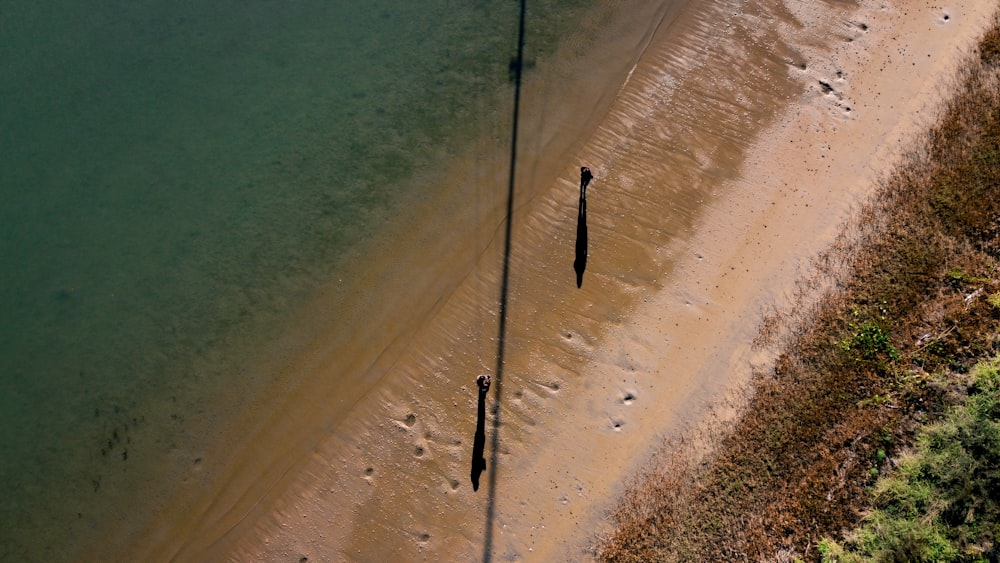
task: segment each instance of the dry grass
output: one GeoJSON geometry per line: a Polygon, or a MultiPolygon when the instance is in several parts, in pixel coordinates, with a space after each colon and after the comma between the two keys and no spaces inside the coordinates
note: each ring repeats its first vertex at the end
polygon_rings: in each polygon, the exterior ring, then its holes
{"type": "Polygon", "coordinates": [[[815,541],[854,527],[870,500],[869,488],[881,472],[891,469],[892,455],[911,442],[919,423],[937,418],[949,402],[949,383],[940,374],[966,371],[977,361],[997,354],[1000,311],[992,297],[1000,290],[1000,19],[982,40],[976,55],[961,72],[957,92],[918,150],[878,188],[877,195],[819,262],[820,279],[806,285],[835,288],[797,318],[775,313],[766,323],[761,343],[783,334],[783,352],[771,373],[758,374],[745,409],[728,434],[711,437],[718,446],[705,462],[697,462],[695,453],[681,443],[668,444],[631,488],[614,516],[618,529],[598,546],[601,561],[764,560],[819,559],[815,541]]]}

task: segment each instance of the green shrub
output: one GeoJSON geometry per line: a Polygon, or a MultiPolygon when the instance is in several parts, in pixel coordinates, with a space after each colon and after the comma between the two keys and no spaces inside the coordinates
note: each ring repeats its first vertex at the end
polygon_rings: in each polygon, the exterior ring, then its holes
{"type": "Polygon", "coordinates": [[[850,327],[853,331],[852,335],[840,344],[843,349],[857,352],[861,359],[870,361],[877,360],[883,355],[893,360],[899,359],[899,353],[891,343],[890,332],[872,321],[865,321],[859,324],[851,323],[850,327]]]}
{"type": "Polygon", "coordinates": [[[924,428],[918,436],[915,451],[903,457],[893,473],[877,482],[874,492],[874,509],[865,519],[860,528],[849,534],[842,544],[826,537],[818,546],[823,561],[977,561],[995,555],[998,544],[998,517],[1000,513],[1000,367],[1000,359],[976,365],[965,403],[948,411],[943,419],[924,428]]]}

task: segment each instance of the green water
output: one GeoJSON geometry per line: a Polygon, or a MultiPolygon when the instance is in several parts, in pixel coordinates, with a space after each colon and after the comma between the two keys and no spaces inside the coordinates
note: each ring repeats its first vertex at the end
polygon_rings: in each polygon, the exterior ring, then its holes
{"type": "MultiPolygon", "coordinates": [[[[167,462],[179,443],[195,450],[200,436],[183,422],[203,417],[221,390],[235,387],[250,395],[267,381],[247,381],[241,357],[282,332],[292,316],[385,221],[432,186],[421,184],[488,119],[509,119],[508,111],[484,112],[510,84],[508,62],[516,51],[519,3],[435,0],[427,2],[219,1],[10,1],[0,7],[0,481],[0,558],[13,561],[69,559],[78,545],[94,541],[109,518],[128,518],[128,508],[114,505],[160,486],[143,477],[143,469],[167,462]]],[[[528,26],[532,56],[543,58],[589,9],[582,0],[530,2],[528,26]]]]}

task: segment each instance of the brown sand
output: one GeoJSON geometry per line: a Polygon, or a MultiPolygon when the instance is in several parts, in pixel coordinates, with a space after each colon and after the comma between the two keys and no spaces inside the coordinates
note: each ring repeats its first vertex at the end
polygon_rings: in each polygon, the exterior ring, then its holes
{"type": "Polygon", "coordinates": [[[993,3],[947,8],[931,2],[789,2],[788,9],[755,0],[691,5],[666,17],[627,80],[589,122],[588,136],[568,152],[551,139],[562,120],[543,85],[527,85],[518,186],[531,185],[515,200],[504,369],[487,398],[486,467],[479,490],[473,491],[469,478],[476,419],[475,375],[495,370],[506,163],[454,172],[500,189],[477,192],[477,207],[488,211],[471,241],[415,240],[409,246],[434,245],[372,270],[369,278],[348,281],[359,288],[393,272],[406,272],[389,285],[431,288],[446,298],[403,310],[391,299],[354,317],[361,321],[349,335],[318,329],[316,346],[286,368],[317,381],[353,373],[363,394],[341,395],[318,383],[301,387],[238,448],[220,487],[193,492],[181,511],[168,511],[135,550],[136,559],[370,561],[517,559],[544,561],[584,559],[625,481],[647,458],[660,439],[702,422],[704,410],[745,381],[755,358],[749,346],[766,308],[784,303],[796,280],[908,139],[930,119],[938,95],[994,9],[993,3]],[[577,230],[577,176],[579,163],[589,164],[597,176],[588,192],[589,259],[580,290],[572,268],[577,230]],[[478,264],[468,276],[439,276],[456,260],[478,264]],[[346,401],[336,417],[321,415],[329,401],[346,401]]]}

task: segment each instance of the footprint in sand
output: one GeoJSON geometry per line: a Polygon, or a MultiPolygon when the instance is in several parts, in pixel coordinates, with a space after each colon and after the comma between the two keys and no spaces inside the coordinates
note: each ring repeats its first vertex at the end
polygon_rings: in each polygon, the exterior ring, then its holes
{"type": "Polygon", "coordinates": [[[406,431],[410,429],[415,425],[417,418],[415,414],[411,413],[401,420],[397,419],[393,419],[393,423],[402,430],[406,431]]]}
{"type": "Polygon", "coordinates": [[[624,419],[617,417],[610,417],[610,421],[612,425],[612,429],[617,432],[620,432],[625,423],[624,419]]]}

